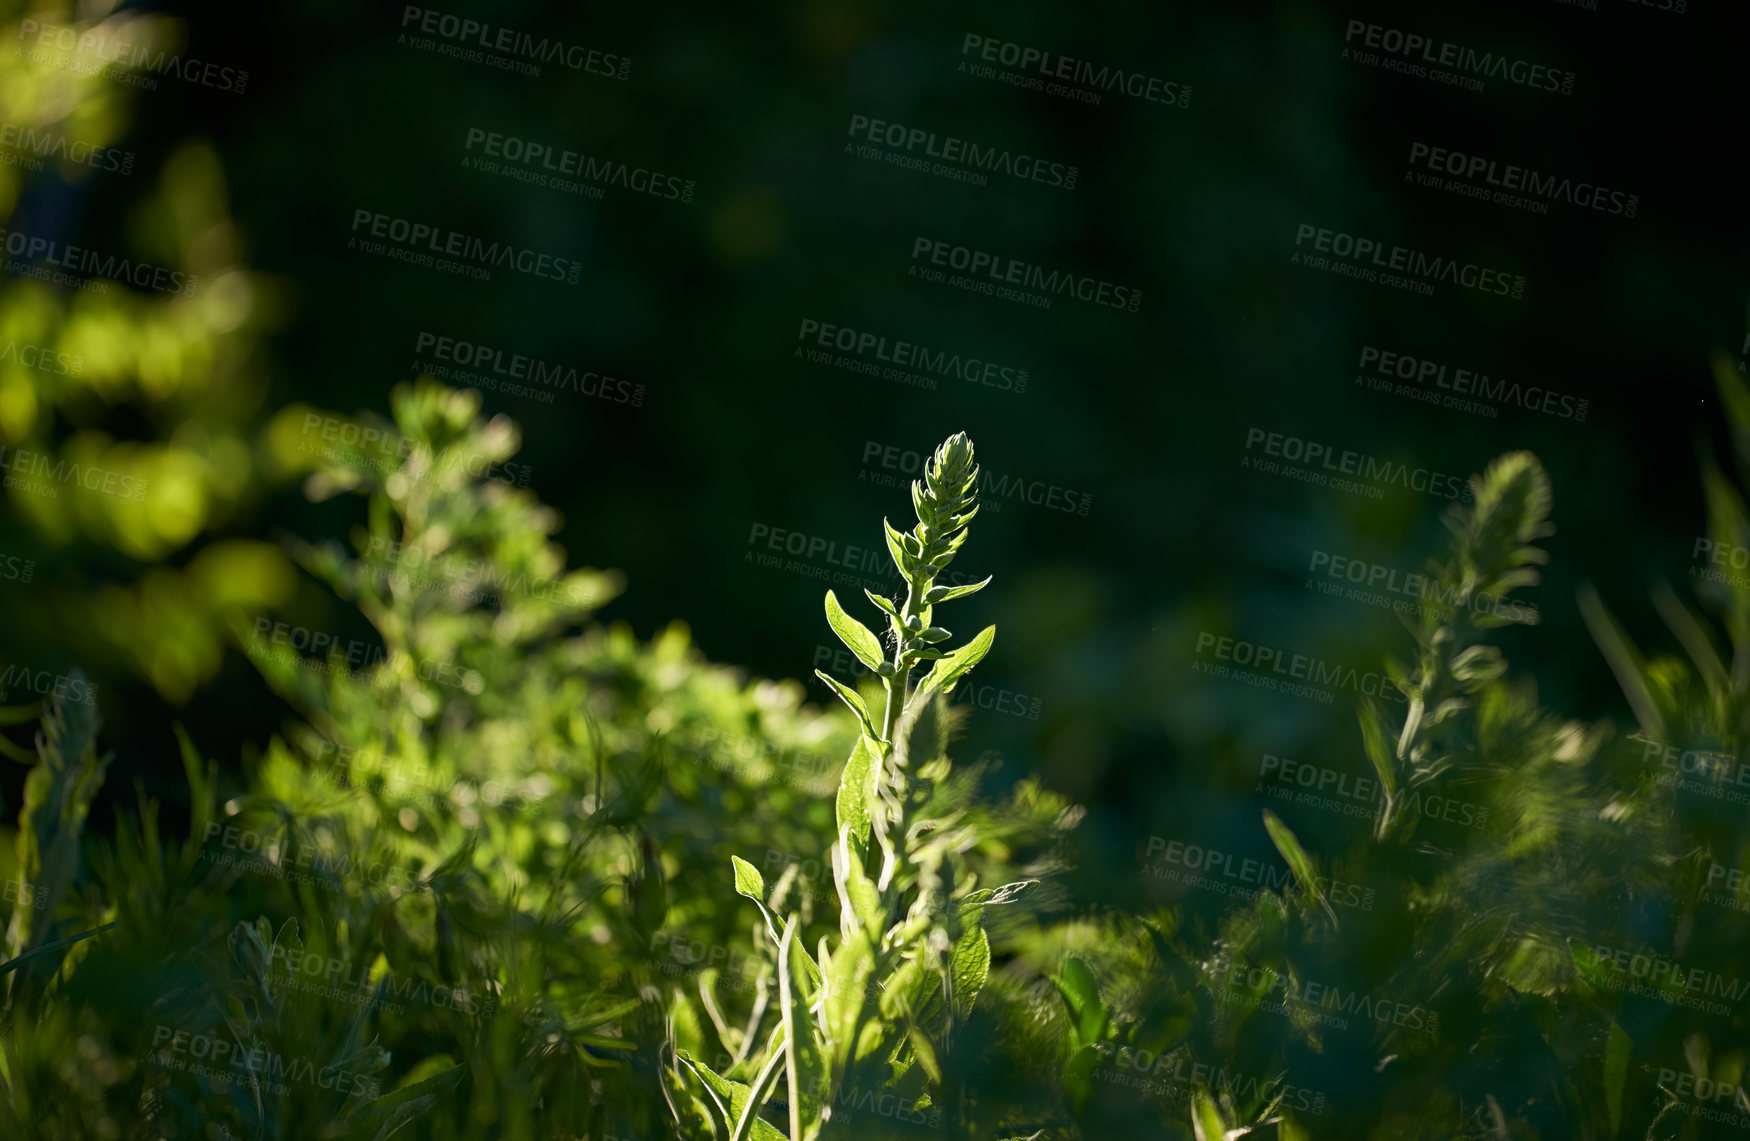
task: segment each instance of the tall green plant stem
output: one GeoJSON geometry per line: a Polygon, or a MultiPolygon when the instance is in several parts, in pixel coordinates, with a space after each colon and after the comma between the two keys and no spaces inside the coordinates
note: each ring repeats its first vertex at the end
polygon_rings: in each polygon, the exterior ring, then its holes
{"type": "Polygon", "coordinates": [[[922,569],[907,579],[907,594],[900,612],[900,620],[892,662],[894,673],[892,677],[883,679],[886,691],[886,697],[881,742],[890,747],[893,733],[908,696],[909,673],[912,667],[906,656],[907,649],[906,624],[913,617],[922,618],[917,605],[928,585],[920,576],[929,571],[928,564],[922,564],[922,569]]]}

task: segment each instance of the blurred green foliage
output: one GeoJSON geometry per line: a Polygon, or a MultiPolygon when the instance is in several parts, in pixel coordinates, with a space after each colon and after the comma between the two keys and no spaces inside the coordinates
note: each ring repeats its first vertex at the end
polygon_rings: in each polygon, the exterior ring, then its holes
{"type": "MultiPolygon", "coordinates": [[[[730,1136],[1100,1136],[1707,1137],[1696,1081],[1737,1083],[1744,982],[1708,949],[1736,945],[1746,896],[1710,870],[1742,859],[1741,812],[1694,810],[1735,787],[1727,766],[1690,781],[1665,780],[1649,749],[1612,747],[1609,728],[1551,716],[1487,637],[1534,612],[1478,611],[1468,597],[1535,586],[1553,500],[1546,474],[1528,453],[1506,455],[1474,482],[1474,505],[1449,510],[1450,554],[1427,571],[1438,589],[1413,628],[1413,654],[1387,664],[1406,702],[1364,704],[1356,733],[1384,795],[1371,829],[1340,849],[1303,843],[1295,823],[1318,798],[1288,797],[1256,823],[1261,878],[1150,845],[1144,874],[1218,891],[1146,914],[1076,910],[1057,881],[1079,810],[1026,786],[1006,806],[985,805],[975,770],[946,759],[955,715],[928,681],[884,742],[850,716],[805,707],[794,684],[751,683],[703,661],[678,629],[646,645],[589,617],[619,586],[611,573],[567,569],[534,498],[455,461],[514,455],[514,428],[479,418],[475,395],[419,384],[395,396],[396,467],[323,456],[306,487],[365,499],[352,550],[299,547],[298,560],[368,617],[387,653],[367,666],[304,655],[247,626],[236,634],[302,718],[235,787],[182,742],[192,812],[186,841],[162,836],[151,802],[97,842],[80,835],[105,764],[95,711],[74,693],[49,705],[22,809],[17,869],[34,905],[13,912],[1,1110],[31,1136],[161,1136],[382,1137],[730,1136]],[[779,766],[798,750],[844,757],[835,821],[816,790],[787,787],[779,766]],[[410,579],[374,554],[416,548],[484,570],[503,597],[483,598],[478,577],[410,579]],[[1464,828],[1423,807],[1436,799],[1482,809],[1464,828]]],[[[1702,619],[1673,619],[1688,662],[1606,646],[1659,715],[1648,739],[1720,750],[1735,721],[1687,722],[1709,676],[1722,714],[1735,700],[1702,619]]],[[[1750,406],[1729,369],[1720,380],[1750,439],[1750,406]]],[[[1747,521],[1720,497],[1721,540],[1745,538],[1747,521]]]]}
{"type": "MultiPolygon", "coordinates": [[[[242,614],[286,601],[292,588],[290,566],[275,545],[229,533],[264,492],[249,433],[266,394],[258,347],[276,312],[271,283],[243,267],[242,238],[228,215],[224,176],[210,146],[189,142],[167,157],[159,170],[131,172],[152,183],[105,254],[175,268],[187,285],[174,294],[148,292],[101,276],[70,292],[26,274],[9,274],[0,284],[0,335],[13,349],[0,364],[0,444],[10,455],[6,498],[15,519],[7,542],[12,552],[53,560],[58,571],[44,584],[47,604],[14,613],[8,634],[32,668],[69,664],[37,659],[75,654],[89,667],[136,672],[170,702],[184,703],[222,667],[226,625],[242,614]],[[19,345],[45,351],[53,366],[27,362],[19,345]]],[[[130,73],[127,61],[92,70],[75,49],[50,46],[10,55],[0,98],[6,121],[27,143],[18,150],[46,152],[37,172],[18,164],[0,165],[0,226],[42,241],[76,241],[49,228],[53,211],[24,208],[56,187],[119,176],[69,157],[78,147],[123,150],[136,93],[112,77],[130,73]]],[[[0,28],[8,43],[25,42],[23,21],[66,25],[156,51],[172,46],[181,26],[167,17],[40,4],[0,28]]]]}
{"type": "MultiPolygon", "coordinates": [[[[653,60],[671,96],[636,117],[617,91],[553,99],[540,115],[379,36],[312,65],[259,131],[218,144],[138,121],[141,93],[58,50],[6,60],[0,105],[18,129],[106,148],[175,134],[120,179],[84,163],[0,164],[0,226],[171,266],[199,285],[178,295],[0,279],[0,341],[45,348],[65,371],[0,354],[0,445],[56,473],[6,484],[5,556],[38,565],[29,598],[0,612],[6,665],[55,676],[53,699],[0,712],[18,814],[0,1025],[0,1136],[525,1138],[729,1136],[751,1085],[770,1098],[752,1132],[833,1136],[1706,1137],[1741,1097],[1743,1013],[1696,1010],[1689,980],[1735,989],[1750,848],[1733,794],[1750,688],[1750,593],[1731,577],[1697,584],[1708,619],[1664,589],[1651,597],[1681,655],[1640,649],[1619,522],[1635,491],[1595,456],[1610,413],[1492,466],[1442,549],[1420,504],[1292,505],[1226,488],[1242,431],[1267,410],[1273,424],[1467,471],[1523,426],[1456,429],[1330,398],[1357,345],[1389,333],[1419,352],[1516,361],[1532,323],[1479,307],[1396,311],[1283,281],[1284,235],[1308,210],[1419,231],[1427,212],[1388,205],[1349,122],[1351,87],[1294,50],[1328,32],[1329,15],[1298,6],[1139,18],[1198,85],[1200,118],[1084,120],[966,93],[939,58],[964,13],[807,8],[692,29],[653,60]],[[713,663],[675,613],[695,619],[716,655],[797,674],[821,621],[808,591],[739,568],[753,520],[850,537],[897,493],[848,485],[867,442],[917,449],[964,420],[998,467],[1095,492],[1094,518],[986,517],[976,565],[1005,581],[967,607],[1005,630],[991,662],[1049,700],[1036,738],[926,705],[941,728],[890,781],[893,942],[846,858],[840,770],[865,728],[801,687],[713,663]],[[1562,583],[1596,572],[1615,595],[1582,594],[1596,661],[1564,606],[1527,632],[1464,608],[1424,611],[1394,672],[1404,709],[1364,706],[1360,723],[1198,689],[1184,669],[1195,631],[1265,623],[1348,663],[1397,656],[1392,628],[1294,594],[1308,546],[1387,556],[1438,548],[1432,578],[1458,597],[1531,585],[1554,496],[1546,463],[1587,521],[1552,569],[1562,583]],[[1121,178],[1089,178],[1083,230],[1031,202],[978,203],[831,166],[846,72],[858,100],[1066,154],[1096,135],[1121,178]],[[393,174],[421,185],[442,215],[588,252],[587,300],[480,295],[337,254],[359,186],[393,174]],[[485,107],[498,123],[702,175],[698,209],[652,222],[649,202],[598,217],[422,176],[485,107]],[[1043,322],[951,306],[897,284],[899,255],[921,225],[1146,283],[1153,323],[1043,322]],[[500,414],[501,398],[402,379],[411,330],[433,328],[650,377],[651,402],[640,418],[500,414]],[[1026,404],[967,389],[925,396],[780,372],[801,317],[847,320],[1034,366],[1026,404]],[[1361,836],[1294,802],[1258,813],[1257,746],[1375,777],[1390,798],[1361,836]],[[1246,900],[1161,875],[1150,857],[1196,833],[1272,876],[1246,900]],[[328,163],[285,174],[283,137],[326,137],[337,105],[361,116],[328,163]],[[1608,663],[1641,732],[1573,719],[1608,663]],[[1211,85],[1262,57],[1274,76],[1253,98],[1204,99],[1211,85]],[[185,711],[195,733],[142,732],[162,706],[185,711]],[[1427,817],[1435,799],[1479,812],[1469,830],[1427,817]],[[806,108],[813,153],[766,104],[806,108]],[[602,559],[639,573],[571,567],[561,537],[602,559]],[[206,761],[206,728],[253,744],[206,761]],[[358,104],[361,76],[410,95],[358,104]],[[880,998],[836,1007],[829,996],[874,982],[880,998]],[[1263,132],[1245,115],[1254,106],[1294,107],[1263,132]],[[1708,760],[1672,781],[1665,758],[1708,760]],[[977,893],[1038,879],[1014,900],[977,893]]],[[[1670,271],[1671,250],[1627,242],[1595,269],[1586,235],[1547,242],[1587,274],[1542,312],[1546,367],[1578,376],[1686,354],[1742,319],[1709,310],[1721,276],[1670,271]],[[1628,349],[1584,343],[1603,313],[1629,312],[1628,349]]],[[[102,2],[6,6],[0,43],[30,17],[168,46],[187,29],[102,2]]],[[[1750,547],[1740,484],[1709,460],[1703,474],[1712,541],[1750,547]]],[[[1609,142],[1700,100],[1676,86],[1598,129],[1609,142]]],[[[1017,13],[1014,33],[1070,49],[1087,17],[1017,13]]],[[[1742,475],[1750,403],[1725,360],[1716,368],[1742,475]]],[[[1620,401],[1658,440],[1688,414],[1620,401]]],[[[1674,115],[1655,133],[1673,148],[1704,129],[1674,115]]],[[[1493,244],[1502,226],[1465,223],[1456,245],[1493,244]]],[[[1657,536],[1682,535],[1683,512],[1663,503],[1657,536]]],[[[345,26],[312,3],[311,29],[345,26]]]]}

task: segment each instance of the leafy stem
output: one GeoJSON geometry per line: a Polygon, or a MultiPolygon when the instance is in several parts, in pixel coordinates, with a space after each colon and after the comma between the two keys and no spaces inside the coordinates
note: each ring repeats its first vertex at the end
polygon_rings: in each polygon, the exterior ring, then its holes
{"type": "Polygon", "coordinates": [[[923,629],[922,607],[920,601],[928,587],[928,580],[920,573],[915,577],[908,578],[905,601],[897,617],[891,620],[895,644],[890,665],[891,673],[883,678],[886,695],[883,721],[880,742],[891,745],[893,732],[905,703],[913,659],[908,658],[907,651],[912,648],[909,636],[914,626],[919,630],[923,629]]]}
{"type": "MultiPolygon", "coordinates": [[[[860,719],[867,734],[889,752],[902,713],[910,696],[911,673],[920,663],[949,657],[935,646],[951,637],[950,631],[931,624],[935,605],[972,594],[991,580],[954,588],[935,585],[936,579],[951,562],[968,537],[967,525],[976,514],[978,470],[971,440],[962,432],[947,438],[933,454],[922,479],[912,482],[912,498],[918,522],[911,531],[902,532],[883,520],[887,546],[906,587],[901,604],[871,591],[866,594],[888,617],[892,659],[884,660],[881,641],[857,620],[846,614],[831,591],[826,596],[827,617],[835,632],[866,666],[882,678],[886,703],[878,730],[856,690],[817,670],[860,719]]],[[[954,677],[945,675],[940,679],[944,688],[954,677]]],[[[971,664],[951,672],[955,677],[971,664]]]]}

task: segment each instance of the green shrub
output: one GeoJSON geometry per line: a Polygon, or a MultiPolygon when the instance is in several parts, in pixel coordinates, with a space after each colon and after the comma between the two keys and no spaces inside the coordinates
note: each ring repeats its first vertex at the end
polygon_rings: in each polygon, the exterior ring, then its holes
{"type": "MultiPolygon", "coordinates": [[[[1056,878],[1078,810],[1026,781],[993,800],[990,766],[948,760],[962,716],[945,698],[994,642],[988,628],[953,650],[937,609],[985,585],[937,586],[976,513],[976,464],[964,436],[946,441],[913,491],[916,527],[886,530],[904,597],[869,597],[885,620],[878,635],[827,595],[826,621],[870,672],[862,689],[831,681],[845,709],[808,707],[798,683],[755,681],[704,660],[679,626],[644,644],[594,615],[621,587],[613,572],[568,569],[553,515],[525,492],[474,473],[515,454],[515,427],[479,418],[478,396],[423,383],[394,394],[395,465],[341,450],[312,462],[307,491],[362,500],[349,546],[290,544],[307,575],[287,605],[355,607],[375,640],[315,659],[278,642],[278,614],[238,614],[234,639],[294,714],[236,783],[181,741],[189,797],[185,835],[168,837],[150,800],[95,843],[83,829],[107,762],[82,675],[49,702],[0,714],[7,753],[32,765],[20,808],[0,1031],[0,1135],[45,1137],[484,1138],[667,1137],[1704,1137],[1715,1122],[1697,1088],[1735,1090],[1744,1062],[1736,1006],[1693,1002],[1740,998],[1737,974],[1699,949],[1737,946],[1744,929],[1742,812],[1730,800],[1749,672],[1750,597],[1728,581],[1703,588],[1727,641],[1667,591],[1658,601],[1685,658],[1644,654],[1592,596],[1582,605],[1642,724],[1631,738],[1548,712],[1488,638],[1536,611],[1466,604],[1536,585],[1553,494],[1535,458],[1512,453],[1475,479],[1402,660],[1386,659],[1403,702],[1363,704],[1356,740],[1383,801],[1367,833],[1329,852],[1301,841],[1292,797],[1263,812],[1246,847],[1270,873],[1247,899],[1213,908],[1188,897],[1146,915],[1077,907],[1056,878]],[[1667,780],[1670,749],[1725,758],[1704,775],[1667,780]],[[1639,962],[1682,964],[1648,980],[1639,962]]],[[[1726,476],[1708,469],[1714,541],[1750,544],[1750,521],[1726,476]]],[[[1750,395],[1721,376],[1740,440],[1750,440],[1750,395]]]]}

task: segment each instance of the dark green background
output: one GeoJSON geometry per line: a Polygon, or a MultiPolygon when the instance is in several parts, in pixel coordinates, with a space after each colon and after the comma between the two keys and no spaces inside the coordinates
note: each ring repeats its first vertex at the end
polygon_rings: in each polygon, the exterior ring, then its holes
{"type": "MultiPolygon", "coordinates": [[[[296,401],[345,412],[384,411],[422,329],[602,371],[646,386],[640,409],[562,394],[552,406],[488,392],[485,406],[521,422],[535,491],[563,511],[572,562],[624,569],[631,589],[605,613],[646,635],[684,618],[710,656],[765,675],[805,677],[826,637],[818,582],[745,562],[755,522],[876,547],[880,515],[909,512],[904,492],[859,481],[866,440],[923,451],[957,428],[971,432],[987,467],[1092,494],[1086,518],[1014,503],[977,521],[963,566],[998,580],[955,615],[962,632],[996,620],[1000,633],[982,680],[1041,700],[1038,721],[986,712],[972,719],[964,752],[1000,751],[1010,778],[1033,772],[1091,806],[1084,893],[1135,898],[1137,857],[1147,837],[1257,832],[1250,777],[1264,751],[1362,771],[1353,712],[1194,675],[1195,634],[1206,629],[1366,668],[1407,645],[1390,614],[1302,589],[1312,548],[1413,568],[1438,547],[1438,500],[1398,490],[1377,503],[1240,470],[1247,428],[1256,426],[1463,475],[1512,448],[1534,449],[1554,477],[1557,525],[1538,629],[1501,636],[1556,711],[1591,718],[1622,707],[1572,601],[1577,583],[1592,580],[1638,635],[1660,638],[1644,589],[1654,575],[1683,576],[1702,521],[1696,445],[1719,430],[1709,372],[1713,353],[1735,353],[1745,330],[1742,8],[1703,0],[1681,15],[1614,0],[1593,11],[1527,0],[1514,4],[1346,5],[469,5],[444,10],[633,57],[629,83],[550,68],[528,79],[398,46],[401,5],[181,5],[192,51],[251,71],[244,98],[174,83],[144,98],[130,146],[146,167],[190,134],[216,142],[253,267],[277,277],[291,306],[268,359],[273,407],[296,401]],[[352,210],[364,207],[584,260],[576,288],[505,274],[486,285],[347,251],[352,210]],[[1530,285],[1518,304],[1445,287],[1426,299],[1290,265],[1301,221],[1522,272],[1530,285]],[[1045,312],[907,280],[910,243],[920,233],[1144,289],[1139,315],[1063,300],[1045,312]],[[797,328],[806,316],[1029,368],[1024,396],[949,382],[928,393],[793,360],[797,328]],[[1353,364],[1364,343],[1506,375],[1592,401],[1584,424],[1508,407],[1493,421],[1356,389],[1353,364]],[[1492,81],[1482,95],[1392,75],[1340,59],[1348,19],[1368,19],[1577,72],[1571,98],[1492,81]],[[668,171],[698,183],[690,205],[614,190],[600,203],[461,169],[465,132],[477,126],[668,171]],[[853,112],[1077,164],[1081,182],[1069,193],[999,177],[978,189],[842,154],[853,112]],[[1639,193],[1633,222],[1557,205],[1543,218],[1403,183],[1416,140],[1639,193]],[[1111,94],[1091,108],[959,73],[968,31],[1193,85],[1185,111],[1111,94]]],[[[237,658],[236,667],[178,711],[121,677],[103,679],[120,753],[110,795],[177,776],[168,723],[182,719],[209,753],[232,758],[279,727],[286,713],[237,658]]],[[[288,487],[240,532],[340,539],[359,508],[351,499],[313,507],[288,487]]],[[[36,207],[86,237],[116,230],[133,186],[115,181],[36,207]]],[[[309,583],[298,613],[335,624],[344,610],[309,583]]]]}

